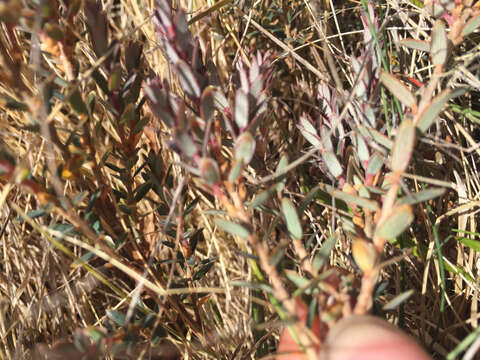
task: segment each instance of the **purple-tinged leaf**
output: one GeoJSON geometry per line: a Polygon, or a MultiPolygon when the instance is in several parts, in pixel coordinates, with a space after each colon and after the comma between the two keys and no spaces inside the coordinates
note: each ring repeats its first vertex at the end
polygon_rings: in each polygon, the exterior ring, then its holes
{"type": "Polygon", "coordinates": [[[200,98],[201,94],[201,90],[195,75],[189,65],[180,59],[175,66],[177,70],[177,74],[181,85],[183,90],[190,98],[195,99],[200,98]]]}
{"type": "MultiPolygon", "coordinates": [[[[157,20],[161,25],[163,27],[167,30],[167,29],[172,28],[173,30],[172,17],[172,11],[170,1],[166,0],[156,0],[156,12],[155,12],[157,20]]],[[[168,32],[167,34],[164,35],[168,35],[168,32]]]]}
{"type": "Polygon", "coordinates": [[[206,122],[208,122],[213,121],[214,117],[215,107],[214,100],[215,102],[215,94],[216,90],[214,86],[210,86],[204,89],[201,99],[200,110],[200,111],[202,119],[206,122]]]}
{"type": "Polygon", "coordinates": [[[214,159],[210,158],[202,158],[200,162],[200,176],[205,183],[211,186],[215,185],[220,183],[221,179],[220,171],[217,163],[214,159]]]}
{"type": "Polygon", "coordinates": [[[409,164],[413,150],[415,141],[415,127],[410,119],[404,119],[401,124],[397,131],[394,144],[392,151],[392,157],[391,164],[392,170],[399,173],[403,173],[407,168],[409,164]]]}
{"type": "Polygon", "coordinates": [[[95,53],[99,57],[103,56],[107,51],[108,47],[107,30],[107,23],[105,15],[102,10],[102,6],[100,1],[92,0],[87,0],[84,6],[85,16],[87,27],[91,37],[95,53]]]}
{"type": "Polygon", "coordinates": [[[220,111],[223,113],[226,109],[229,109],[230,105],[227,99],[223,94],[221,90],[217,88],[215,92],[214,93],[215,107],[220,111]]]}
{"type": "Polygon", "coordinates": [[[187,132],[178,130],[174,132],[174,141],[176,145],[181,151],[184,155],[190,158],[191,158],[196,154],[198,150],[197,147],[192,139],[188,134],[187,132]]]}
{"type": "Polygon", "coordinates": [[[318,134],[315,128],[312,124],[308,118],[308,115],[302,115],[300,118],[300,123],[298,127],[300,131],[307,141],[308,141],[314,146],[320,148],[322,144],[322,143],[318,134]]]}
{"type": "Polygon", "coordinates": [[[152,112],[156,117],[162,121],[169,127],[173,127],[175,124],[175,118],[173,114],[172,110],[170,106],[167,92],[161,86],[158,80],[149,80],[144,84],[143,88],[148,100],[148,104],[152,112]]]}
{"type": "Polygon", "coordinates": [[[248,126],[249,114],[249,109],[248,96],[243,90],[239,89],[236,93],[235,100],[235,108],[234,119],[236,123],[240,130],[244,129],[248,126]]]}
{"type": "Polygon", "coordinates": [[[160,41],[162,45],[165,50],[165,53],[168,59],[171,62],[175,64],[182,60],[180,58],[175,47],[171,45],[168,41],[160,40],[160,41]]]}
{"type": "Polygon", "coordinates": [[[245,68],[242,63],[239,63],[238,70],[240,79],[241,89],[242,90],[247,94],[249,93],[250,83],[249,84],[247,72],[245,69],[245,68]]]}
{"type": "Polygon", "coordinates": [[[140,43],[135,41],[131,41],[125,49],[124,58],[125,56],[125,63],[128,73],[141,70],[140,69],[140,58],[142,53],[143,47],[144,46],[140,43]]]}
{"type": "Polygon", "coordinates": [[[380,74],[380,79],[384,86],[404,104],[409,107],[412,108],[416,106],[416,99],[415,97],[404,83],[399,80],[393,75],[387,72],[382,70],[380,74]]]}

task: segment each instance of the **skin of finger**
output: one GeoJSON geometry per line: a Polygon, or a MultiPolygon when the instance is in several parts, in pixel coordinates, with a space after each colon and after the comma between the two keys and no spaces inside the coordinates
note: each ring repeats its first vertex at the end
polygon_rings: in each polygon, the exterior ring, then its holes
{"type": "Polygon", "coordinates": [[[370,316],[351,316],[342,320],[329,331],[326,341],[319,355],[319,360],[402,360],[406,359],[411,360],[432,360],[414,340],[384,320],[370,316]]]}

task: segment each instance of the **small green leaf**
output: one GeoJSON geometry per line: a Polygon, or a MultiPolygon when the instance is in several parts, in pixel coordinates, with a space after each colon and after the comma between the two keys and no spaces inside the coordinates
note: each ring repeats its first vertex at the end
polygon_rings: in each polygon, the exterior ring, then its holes
{"type": "Polygon", "coordinates": [[[478,252],[480,252],[480,241],[472,239],[461,237],[462,238],[457,238],[457,242],[458,241],[464,245],[478,252]]]}
{"type": "Polygon", "coordinates": [[[233,286],[250,288],[251,289],[260,290],[270,294],[274,293],[273,292],[273,288],[267,284],[250,282],[234,280],[229,283],[233,286]]]}
{"type": "Polygon", "coordinates": [[[203,180],[209,185],[213,185],[218,184],[221,180],[220,171],[218,165],[214,159],[208,158],[202,158],[200,162],[200,175],[203,180]]]}
{"type": "Polygon", "coordinates": [[[271,197],[275,190],[275,185],[274,185],[268,189],[261,192],[254,198],[252,202],[251,202],[247,205],[253,208],[256,208],[260,206],[271,197]]]}
{"type": "Polygon", "coordinates": [[[140,133],[143,129],[148,123],[150,120],[151,119],[147,116],[146,116],[143,118],[135,124],[133,131],[134,134],[140,133]]]}
{"type": "Polygon", "coordinates": [[[394,146],[392,152],[392,157],[391,164],[392,170],[396,172],[403,173],[407,168],[413,151],[415,140],[415,127],[412,122],[412,121],[408,119],[404,119],[401,124],[396,134],[394,146]]]}
{"type": "Polygon", "coordinates": [[[215,103],[214,105],[216,88],[212,86],[208,86],[203,92],[201,99],[201,106],[200,110],[201,112],[201,116],[205,122],[209,122],[213,120],[214,119],[215,103]]]}
{"type": "Polygon", "coordinates": [[[247,131],[238,137],[235,142],[234,151],[234,156],[236,160],[242,160],[245,165],[250,163],[254,155],[256,146],[256,142],[254,138],[251,133],[247,131]]]}
{"type": "Polygon", "coordinates": [[[334,248],[337,240],[339,236],[335,234],[331,236],[326,240],[321,248],[315,256],[312,264],[313,268],[317,270],[321,269],[323,265],[327,263],[327,262],[330,257],[331,252],[334,248]]]}
{"type": "Polygon", "coordinates": [[[119,64],[115,66],[111,72],[108,83],[108,87],[109,91],[113,91],[117,90],[121,87],[122,73],[122,69],[120,65],[121,64],[119,64]]]}
{"type": "Polygon", "coordinates": [[[375,154],[370,158],[367,169],[367,174],[374,175],[381,169],[384,160],[382,156],[378,154],[375,154]]]}
{"type": "Polygon", "coordinates": [[[400,294],[391,300],[386,304],[382,307],[384,311],[389,311],[394,310],[413,295],[414,291],[411,289],[407,291],[406,291],[401,294],[400,294]]]}
{"type": "Polygon", "coordinates": [[[443,108],[446,103],[448,102],[451,97],[451,90],[445,90],[440,94],[433,99],[430,104],[422,113],[419,118],[417,125],[418,130],[423,133],[430,127],[437,117],[443,108]]]}
{"type": "Polygon", "coordinates": [[[228,180],[230,182],[235,182],[239,177],[241,173],[244,166],[243,161],[235,161],[229,173],[228,180]]]}
{"type": "Polygon", "coordinates": [[[298,126],[302,134],[308,142],[310,142],[313,146],[317,147],[321,147],[322,143],[315,128],[309,120],[304,114],[300,118],[300,123],[298,126]]]}
{"type": "Polygon", "coordinates": [[[369,160],[369,156],[370,158],[368,147],[365,141],[365,140],[361,134],[357,134],[356,136],[357,144],[357,150],[356,148],[359,157],[361,161],[365,161],[369,160]]]}
{"type": "Polygon", "coordinates": [[[140,185],[136,188],[134,192],[136,193],[134,199],[137,202],[139,202],[148,192],[151,188],[153,183],[147,182],[140,185]]]}
{"type": "Polygon", "coordinates": [[[175,143],[178,147],[184,154],[186,156],[190,158],[191,158],[196,154],[198,149],[197,148],[195,144],[195,143],[187,132],[183,130],[177,129],[179,130],[175,130],[173,138],[174,138],[175,143]]]}
{"type": "Polygon", "coordinates": [[[340,176],[343,172],[343,169],[340,163],[337,158],[333,152],[328,151],[323,154],[323,156],[324,160],[327,167],[331,174],[336,178],[340,176]]]}
{"type": "Polygon", "coordinates": [[[69,102],[75,112],[78,114],[88,115],[88,111],[81,94],[78,89],[75,89],[70,93],[69,98],[69,102]]]}
{"type": "Polygon", "coordinates": [[[234,236],[238,236],[242,238],[246,238],[250,235],[249,231],[244,227],[242,225],[235,223],[234,222],[222,219],[215,219],[215,223],[218,227],[234,236]]]}
{"type": "Polygon", "coordinates": [[[118,311],[114,310],[110,310],[108,311],[107,312],[107,317],[111,319],[113,321],[118,325],[121,326],[125,326],[126,318],[125,320],[125,315],[118,311]]]}
{"type": "Polygon", "coordinates": [[[395,76],[383,70],[380,73],[380,79],[384,86],[404,104],[411,108],[416,106],[416,99],[415,97],[404,83],[396,78],[395,76]]]}
{"type": "Polygon", "coordinates": [[[303,235],[302,227],[295,207],[291,201],[286,198],[282,198],[282,212],[285,218],[286,223],[288,231],[289,231],[291,236],[295,238],[300,239],[303,235]]]}
{"type": "MultiPolygon", "coordinates": [[[[284,189],[286,181],[286,174],[284,174],[275,179],[277,183],[276,186],[277,192],[280,193],[284,189]]],[[[278,173],[288,166],[288,158],[286,155],[282,155],[279,161],[276,171],[278,173]]]]}
{"type": "Polygon", "coordinates": [[[432,31],[431,48],[430,52],[431,52],[432,61],[434,65],[442,65],[445,63],[448,56],[448,40],[445,25],[442,20],[438,19],[435,23],[432,31]]]}
{"type": "Polygon", "coordinates": [[[470,19],[465,25],[462,30],[462,34],[463,36],[467,36],[477,29],[480,25],[480,14],[479,14],[470,19]]]}
{"type": "Polygon", "coordinates": [[[399,44],[408,48],[425,52],[429,52],[430,50],[430,43],[426,41],[421,40],[417,40],[408,38],[409,39],[404,39],[399,42],[399,44]]]}
{"type": "Polygon", "coordinates": [[[52,24],[47,22],[44,26],[44,32],[51,38],[56,41],[62,41],[64,38],[64,34],[61,29],[58,25],[52,24]]]}
{"type": "Polygon", "coordinates": [[[307,285],[311,280],[305,278],[300,276],[294,271],[290,270],[291,271],[287,270],[285,272],[286,277],[291,281],[298,287],[296,288],[301,288],[307,285]]]}
{"type": "Polygon", "coordinates": [[[372,139],[378,144],[383,146],[388,149],[391,149],[393,146],[393,141],[391,140],[387,137],[376,130],[375,129],[363,126],[360,126],[358,129],[360,133],[364,136],[372,139]]]}
{"type": "Polygon", "coordinates": [[[408,204],[412,205],[418,203],[430,200],[442,195],[446,192],[444,188],[432,188],[430,189],[422,190],[400,199],[396,202],[400,205],[404,204],[408,204]]]}
{"type": "Polygon", "coordinates": [[[351,203],[372,211],[376,211],[378,208],[378,203],[375,201],[371,200],[344,192],[339,190],[335,190],[331,192],[330,191],[331,196],[342,200],[348,203],[351,203]]]}
{"type": "Polygon", "coordinates": [[[197,281],[203,278],[212,267],[213,266],[215,262],[213,261],[211,261],[199,269],[193,276],[193,281],[197,281]]]}
{"type": "Polygon", "coordinates": [[[410,225],[414,218],[413,212],[411,206],[407,204],[405,204],[396,207],[391,213],[389,218],[384,221],[376,230],[376,235],[384,239],[388,240],[392,240],[405,231],[410,225]]]}

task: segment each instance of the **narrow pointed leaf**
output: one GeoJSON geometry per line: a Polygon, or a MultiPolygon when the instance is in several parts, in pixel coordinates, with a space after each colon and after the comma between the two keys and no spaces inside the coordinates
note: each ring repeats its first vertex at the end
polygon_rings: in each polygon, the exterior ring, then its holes
{"type": "Polygon", "coordinates": [[[443,108],[446,103],[448,102],[451,97],[451,90],[445,90],[440,94],[432,100],[431,104],[423,111],[419,118],[417,125],[418,130],[423,133],[432,125],[443,108]]]}
{"type": "Polygon", "coordinates": [[[413,39],[407,38],[409,39],[404,39],[399,42],[399,44],[408,48],[421,51],[428,52],[430,51],[430,43],[426,41],[413,39]]]}
{"type": "Polygon", "coordinates": [[[380,79],[384,86],[404,104],[409,107],[413,107],[416,106],[416,99],[415,97],[404,83],[398,79],[393,75],[387,72],[382,70],[380,74],[380,79]]]}
{"type": "Polygon", "coordinates": [[[288,199],[284,198],[282,201],[282,212],[285,218],[287,228],[290,233],[292,237],[299,239],[303,236],[303,232],[301,224],[295,207],[292,202],[288,199]]]}
{"type": "Polygon", "coordinates": [[[440,196],[444,194],[446,189],[442,188],[432,188],[430,189],[422,190],[418,192],[412,194],[403,198],[399,199],[397,203],[400,205],[403,204],[408,204],[412,205],[418,203],[430,200],[440,196]]]}
{"type": "Polygon", "coordinates": [[[358,129],[360,133],[366,137],[373,139],[376,143],[383,146],[388,149],[391,149],[393,146],[393,141],[387,137],[376,130],[372,128],[361,126],[358,129]]]}
{"type": "Polygon", "coordinates": [[[396,135],[393,150],[391,165],[393,171],[400,172],[404,172],[407,168],[410,161],[411,155],[413,151],[415,139],[415,127],[410,119],[405,119],[401,124],[396,135]]]}
{"type": "Polygon", "coordinates": [[[359,157],[361,161],[365,161],[369,160],[369,156],[370,158],[368,147],[362,135],[358,134],[357,134],[356,138],[357,142],[357,152],[359,157]]]}
{"type": "Polygon", "coordinates": [[[217,163],[214,159],[210,158],[202,158],[200,162],[200,176],[207,184],[212,186],[219,183],[221,180],[220,171],[217,163]]]}
{"type": "Polygon", "coordinates": [[[201,116],[205,122],[207,122],[212,121],[214,117],[215,95],[216,89],[212,86],[208,86],[204,91],[202,95],[201,102],[201,116]]]}
{"type": "Polygon", "coordinates": [[[250,233],[249,232],[246,228],[239,224],[235,223],[234,222],[222,219],[216,219],[215,222],[216,226],[217,226],[223,230],[235,236],[240,236],[238,237],[244,238],[248,237],[250,233]]]}
{"type": "Polygon", "coordinates": [[[333,152],[327,151],[329,152],[324,153],[324,160],[327,167],[331,174],[336,178],[342,174],[343,173],[343,169],[340,163],[337,158],[333,152]]]}
{"type": "Polygon", "coordinates": [[[200,98],[201,94],[201,90],[197,80],[193,71],[184,61],[180,60],[176,63],[177,74],[179,81],[185,93],[191,98],[196,99],[200,98]]]}
{"type": "Polygon", "coordinates": [[[338,235],[334,235],[330,236],[324,243],[322,247],[319,252],[315,255],[312,265],[314,269],[318,270],[326,263],[327,263],[330,256],[331,251],[334,249],[336,242],[338,238],[338,235]]]}
{"type": "Polygon", "coordinates": [[[432,61],[434,65],[443,65],[446,61],[448,54],[448,40],[445,25],[442,20],[437,20],[434,25],[432,33],[431,46],[431,53],[432,61]]]}
{"type": "Polygon", "coordinates": [[[249,164],[252,159],[254,155],[256,146],[256,142],[254,138],[250,132],[246,132],[239,136],[236,141],[234,148],[234,156],[236,160],[242,160],[244,164],[249,164]]]}
{"type": "Polygon", "coordinates": [[[381,168],[383,164],[383,157],[378,154],[375,154],[370,158],[367,169],[367,174],[375,175],[381,168]]]}
{"type": "Polygon", "coordinates": [[[383,310],[386,311],[394,310],[413,295],[414,291],[412,290],[413,289],[406,291],[392,299],[388,303],[383,306],[383,310]]]}
{"type": "Polygon", "coordinates": [[[387,240],[391,240],[395,238],[406,230],[412,222],[414,217],[412,209],[410,205],[405,204],[396,207],[391,214],[389,218],[380,225],[376,230],[376,235],[382,238],[387,240]]]}
{"type": "Polygon", "coordinates": [[[240,176],[244,166],[244,164],[242,160],[238,161],[235,161],[229,173],[228,180],[230,182],[235,182],[239,177],[240,176]]]}
{"type": "Polygon", "coordinates": [[[240,129],[245,129],[248,124],[248,119],[249,109],[248,98],[247,94],[242,90],[238,90],[236,93],[235,102],[235,108],[234,119],[236,123],[240,129]]]}
{"type": "Polygon", "coordinates": [[[462,31],[463,36],[467,36],[477,29],[480,25],[480,14],[479,14],[470,19],[465,25],[462,31]]]}
{"type": "Polygon", "coordinates": [[[375,201],[371,200],[342,191],[338,190],[335,190],[329,193],[334,197],[349,203],[354,204],[361,207],[372,211],[376,211],[378,208],[378,203],[375,201]]]}
{"type": "Polygon", "coordinates": [[[480,241],[472,239],[461,237],[463,238],[457,238],[457,242],[458,241],[468,247],[478,252],[480,252],[480,241]]]}
{"type": "Polygon", "coordinates": [[[298,126],[302,134],[305,138],[311,144],[316,147],[320,147],[322,143],[315,128],[306,116],[301,116],[300,119],[300,123],[298,126]]]}

